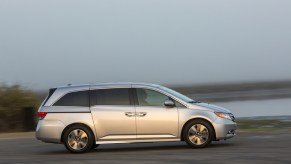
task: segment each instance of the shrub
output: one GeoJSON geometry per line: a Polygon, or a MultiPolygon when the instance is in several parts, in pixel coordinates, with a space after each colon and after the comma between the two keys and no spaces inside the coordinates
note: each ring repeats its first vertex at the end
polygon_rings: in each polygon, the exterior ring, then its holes
{"type": "Polygon", "coordinates": [[[23,129],[23,122],[22,113],[24,108],[28,107],[37,108],[39,105],[39,100],[38,100],[36,95],[31,91],[21,88],[22,87],[18,85],[6,86],[8,85],[3,85],[1,86],[0,87],[0,132],[3,131],[18,131],[23,129]]]}

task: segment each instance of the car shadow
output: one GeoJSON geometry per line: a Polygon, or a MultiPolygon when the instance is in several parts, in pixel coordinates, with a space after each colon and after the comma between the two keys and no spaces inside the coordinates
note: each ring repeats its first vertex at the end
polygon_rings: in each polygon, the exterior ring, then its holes
{"type": "MultiPolygon", "coordinates": [[[[200,150],[206,151],[209,149],[213,149],[226,147],[230,147],[236,145],[235,143],[221,143],[215,142],[211,144],[205,148],[199,149],[192,148],[188,146],[185,142],[174,142],[172,143],[145,143],[125,144],[115,144],[101,145],[97,148],[92,150],[87,153],[114,153],[135,152],[156,151],[161,151],[165,150],[169,151],[184,150],[189,150],[202,151],[200,150]]],[[[39,153],[44,155],[45,154],[51,155],[52,154],[72,154],[64,148],[61,150],[53,151],[39,152],[39,153]]]]}

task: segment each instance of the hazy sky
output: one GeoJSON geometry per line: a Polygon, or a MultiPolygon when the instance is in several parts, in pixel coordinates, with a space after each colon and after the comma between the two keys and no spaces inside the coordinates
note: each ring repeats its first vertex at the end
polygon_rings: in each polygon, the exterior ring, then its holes
{"type": "Polygon", "coordinates": [[[101,0],[78,0],[0,0],[0,82],[9,83],[20,83],[26,86],[37,89],[44,89],[69,83],[90,83],[122,81],[148,82],[162,84],[193,84],[274,80],[291,79],[291,0],[203,0],[199,1],[191,0],[101,0]]]}

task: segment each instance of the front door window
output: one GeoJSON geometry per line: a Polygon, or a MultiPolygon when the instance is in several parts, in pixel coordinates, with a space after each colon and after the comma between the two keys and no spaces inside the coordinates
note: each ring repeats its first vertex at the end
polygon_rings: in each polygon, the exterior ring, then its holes
{"type": "Polygon", "coordinates": [[[137,89],[137,93],[138,103],[139,106],[164,106],[164,102],[170,98],[165,95],[155,91],[146,89],[137,89]]]}

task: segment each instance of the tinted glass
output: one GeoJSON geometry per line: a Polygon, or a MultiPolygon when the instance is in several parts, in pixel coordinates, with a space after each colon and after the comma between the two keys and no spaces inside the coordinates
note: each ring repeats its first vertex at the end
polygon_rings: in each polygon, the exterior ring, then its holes
{"type": "Polygon", "coordinates": [[[89,91],[79,91],[77,92],[72,92],[67,94],[57,101],[53,106],[84,106],[88,107],[89,105],[89,91]]]}
{"type": "Polygon", "coordinates": [[[155,91],[146,89],[137,89],[137,94],[138,102],[140,106],[164,106],[164,102],[169,99],[169,97],[165,95],[155,91]]]}
{"type": "Polygon", "coordinates": [[[130,105],[129,94],[129,89],[127,88],[121,88],[119,89],[101,89],[96,91],[97,106],[98,105],[130,105]]]}

